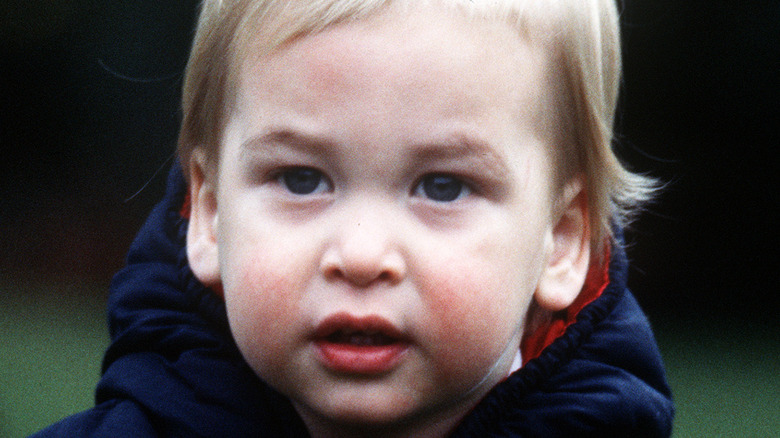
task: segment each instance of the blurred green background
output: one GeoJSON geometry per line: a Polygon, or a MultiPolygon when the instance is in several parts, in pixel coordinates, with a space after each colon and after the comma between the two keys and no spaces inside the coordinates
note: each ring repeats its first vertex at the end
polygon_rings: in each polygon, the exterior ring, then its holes
{"type": "MultiPolygon", "coordinates": [[[[102,353],[108,343],[105,315],[105,286],[97,284],[6,284],[0,286],[0,427],[0,437],[23,437],[64,417],[92,406],[94,388],[99,376],[102,353]]],[[[673,437],[775,437],[780,430],[780,352],[778,332],[768,332],[765,328],[703,316],[686,322],[674,321],[654,324],[678,408],[673,437]]]]}
{"type": "MultiPolygon", "coordinates": [[[[123,265],[124,254],[150,208],[160,198],[165,177],[154,176],[173,154],[178,122],[179,89],[198,0],[4,0],[0,2],[0,184],[0,438],[22,436],[90,406],[108,336],[105,319],[106,294],[111,275],[123,265]]],[[[650,317],[665,359],[678,410],[674,436],[780,437],[780,309],[777,302],[780,237],[777,227],[780,198],[777,181],[780,109],[780,3],[776,0],[731,1],[725,0],[621,0],[625,69],[617,127],[621,155],[633,170],[649,173],[668,183],[662,196],[627,234],[632,268],[629,284],[650,317]]]]}

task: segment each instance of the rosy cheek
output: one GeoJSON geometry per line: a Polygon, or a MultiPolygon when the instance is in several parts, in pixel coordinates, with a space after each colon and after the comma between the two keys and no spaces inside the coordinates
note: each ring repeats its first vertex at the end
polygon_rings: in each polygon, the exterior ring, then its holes
{"type": "Polygon", "coordinates": [[[431,335],[430,339],[437,345],[431,346],[437,362],[459,368],[451,372],[462,374],[465,379],[470,371],[480,375],[481,370],[489,368],[518,334],[516,329],[523,323],[523,310],[525,300],[516,286],[506,284],[506,277],[500,274],[500,270],[472,265],[468,267],[450,264],[448,270],[440,270],[428,277],[423,291],[427,314],[426,319],[429,324],[426,328],[431,335]]]}
{"type": "Polygon", "coordinates": [[[273,369],[275,361],[268,358],[282,358],[285,353],[285,342],[293,337],[289,329],[295,325],[290,323],[298,312],[297,301],[293,292],[296,288],[294,278],[280,269],[273,268],[281,266],[255,256],[243,258],[241,263],[230,271],[230,279],[227,283],[225,292],[227,308],[232,331],[243,354],[254,368],[273,369]]]}

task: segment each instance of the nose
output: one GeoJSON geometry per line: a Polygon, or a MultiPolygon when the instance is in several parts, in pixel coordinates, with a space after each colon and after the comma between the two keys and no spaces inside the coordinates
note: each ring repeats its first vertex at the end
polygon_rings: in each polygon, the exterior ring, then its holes
{"type": "Polygon", "coordinates": [[[323,255],[321,262],[321,271],[328,281],[344,281],[361,288],[368,287],[377,283],[393,285],[399,283],[406,275],[406,262],[401,250],[399,231],[393,224],[391,216],[370,206],[365,206],[345,213],[333,231],[333,239],[323,255]]]}

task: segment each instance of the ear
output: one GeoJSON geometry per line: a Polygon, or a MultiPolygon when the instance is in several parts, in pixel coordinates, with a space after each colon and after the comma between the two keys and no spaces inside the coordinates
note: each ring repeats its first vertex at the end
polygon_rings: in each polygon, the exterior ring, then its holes
{"type": "Polygon", "coordinates": [[[546,240],[547,250],[547,261],[541,276],[535,295],[536,302],[543,308],[550,311],[557,311],[565,309],[577,298],[584,284],[590,263],[590,239],[591,235],[587,201],[581,178],[576,178],[566,185],[557,204],[561,207],[556,218],[554,218],[546,240]]]}
{"type": "Polygon", "coordinates": [[[204,155],[195,150],[190,161],[190,199],[191,207],[187,237],[187,255],[190,266],[194,274],[204,285],[213,289],[220,286],[218,247],[216,236],[216,232],[218,220],[215,175],[208,174],[204,155]]]}

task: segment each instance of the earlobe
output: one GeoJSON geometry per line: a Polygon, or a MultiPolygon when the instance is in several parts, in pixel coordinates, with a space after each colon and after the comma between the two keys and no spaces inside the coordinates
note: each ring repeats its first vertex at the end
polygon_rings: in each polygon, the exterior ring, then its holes
{"type": "Polygon", "coordinates": [[[187,254],[190,267],[197,278],[207,287],[214,288],[220,285],[218,254],[218,247],[216,237],[216,230],[218,218],[215,185],[212,177],[208,176],[204,155],[196,151],[191,158],[190,167],[190,185],[189,190],[191,207],[189,223],[187,234],[187,254]]]}
{"type": "Polygon", "coordinates": [[[590,263],[590,230],[587,198],[580,178],[569,183],[562,192],[560,203],[563,207],[557,219],[550,228],[547,238],[547,261],[541,276],[535,295],[536,302],[543,308],[550,311],[557,311],[565,309],[577,298],[584,284],[590,263]]]}

